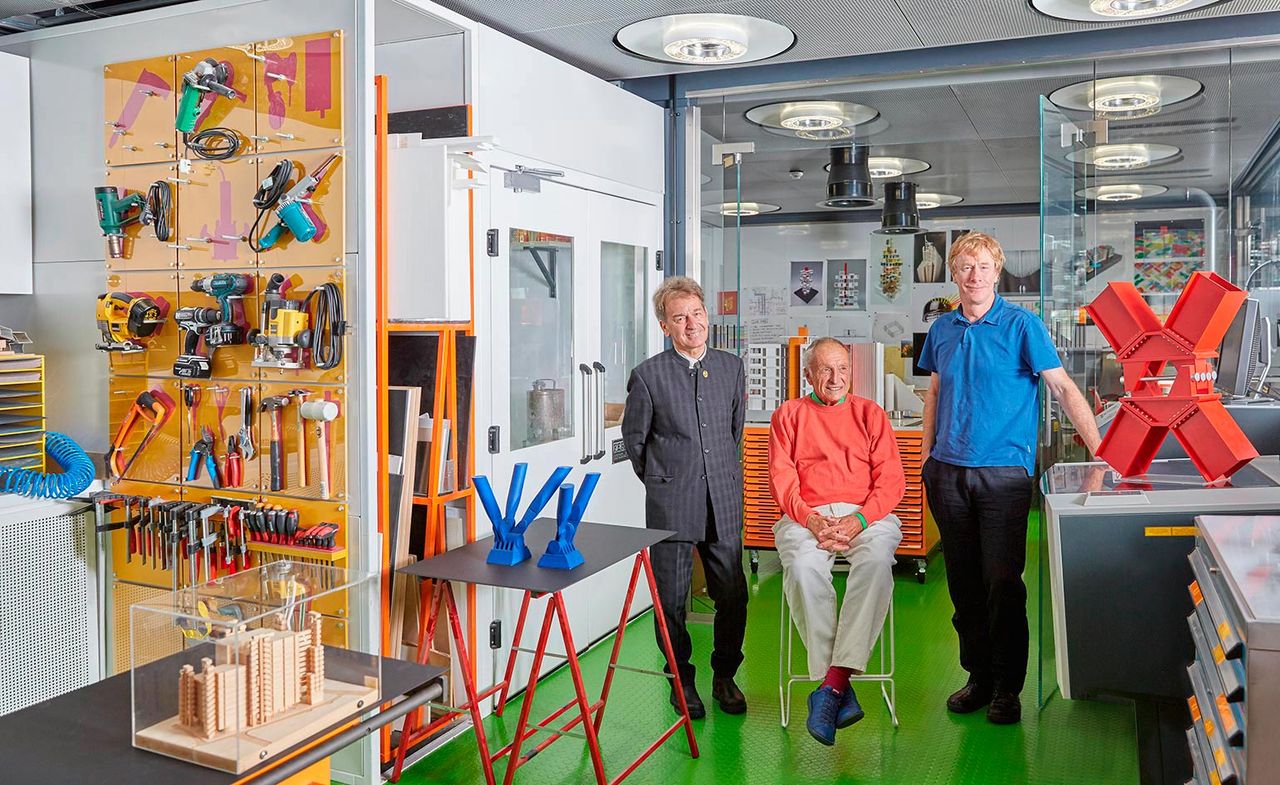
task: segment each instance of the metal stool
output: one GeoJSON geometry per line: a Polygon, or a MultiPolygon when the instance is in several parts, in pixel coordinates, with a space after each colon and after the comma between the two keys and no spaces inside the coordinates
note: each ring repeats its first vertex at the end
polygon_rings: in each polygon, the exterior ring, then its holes
{"type": "MultiPolygon", "coordinates": [[[[780,634],[779,679],[781,727],[788,728],[791,712],[791,694],[793,685],[805,682],[812,683],[820,680],[810,679],[807,673],[795,673],[792,669],[793,642],[797,634],[794,629],[784,589],[781,594],[780,611],[780,634]]],[[[878,672],[850,676],[850,682],[879,682],[882,696],[895,728],[900,725],[896,712],[896,685],[894,680],[896,651],[894,617],[894,599],[891,593],[886,621],[887,637],[883,630],[880,637],[880,667],[878,672]]]]}

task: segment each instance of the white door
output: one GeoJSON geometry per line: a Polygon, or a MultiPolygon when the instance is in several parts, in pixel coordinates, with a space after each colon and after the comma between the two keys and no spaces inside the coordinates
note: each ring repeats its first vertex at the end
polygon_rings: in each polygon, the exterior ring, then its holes
{"type": "MultiPolygon", "coordinates": [[[[643,489],[625,460],[613,463],[612,441],[620,436],[621,412],[629,369],[660,345],[646,307],[656,274],[655,255],[661,231],[661,206],[599,194],[574,184],[572,176],[539,178],[538,191],[514,190],[505,183],[507,172],[517,172],[518,158],[495,152],[485,158],[491,164],[488,217],[497,256],[486,258],[489,315],[480,339],[487,345],[491,373],[490,424],[498,427],[499,452],[490,456],[489,478],[502,505],[516,463],[529,465],[521,510],[558,466],[572,467],[568,481],[579,489],[586,472],[601,472],[601,479],[587,513],[587,520],[643,526],[643,489]]],[[[574,586],[564,594],[576,645],[580,650],[616,626],[630,567],[619,565],[574,586]]],[[[503,647],[495,653],[494,678],[500,679],[520,609],[520,592],[495,591],[493,617],[501,623],[503,647]]],[[[534,646],[546,600],[532,604],[521,646],[534,646]]],[[[531,656],[521,655],[512,688],[520,690],[527,681],[531,656]]],[[[549,650],[563,652],[555,632],[549,650]]],[[[647,591],[637,595],[640,608],[648,604],[647,591]]],[[[541,514],[554,517],[554,500],[541,514]]],[[[483,532],[488,519],[477,521],[477,532],[483,532]]],[[[543,671],[561,662],[549,657],[543,671]]]]}

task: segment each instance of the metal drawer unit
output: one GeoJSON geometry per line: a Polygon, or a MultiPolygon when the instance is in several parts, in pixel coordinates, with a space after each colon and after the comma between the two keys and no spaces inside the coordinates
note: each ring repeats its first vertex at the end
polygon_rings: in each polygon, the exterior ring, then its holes
{"type": "Polygon", "coordinates": [[[1280,747],[1274,741],[1280,737],[1280,516],[1197,516],[1196,548],[1188,557],[1194,578],[1188,590],[1195,609],[1187,619],[1196,656],[1187,670],[1191,691],[1188,701],[1194,723],[1187,733],[1195,774],[1191,781],[1200,785],[1262,785],[1280,782],[1280,747]]]}

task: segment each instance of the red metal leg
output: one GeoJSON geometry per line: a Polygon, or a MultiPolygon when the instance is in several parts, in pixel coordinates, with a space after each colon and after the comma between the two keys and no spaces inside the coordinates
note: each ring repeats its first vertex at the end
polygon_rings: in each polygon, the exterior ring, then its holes
{"type": "Polygon", "coordinates": [[[656,585],[649,556],[649,552],[647,548],[638,554],[645,571],[647,583],[651,594],[656,624],[659,630],[665,656],[672,674],[674,690],[680,706],[681,721],[685,726],[687,739],[692,757],[697,758],[699,753],[682,687],[682,683],[674,652],[665,621],[665,617],[656,585]]]}
{"type": "Polygon", "coordinates": [[[606,673],[600,699],[600,708],[596,715],[594,725],[598,735],[602,725],[604,713],[621,648],[629,614],[638,580],[641,567],[641,559],[637,554],[629,583],[626,598],[623,605],[609,664],[606,673]]]}
{"type": "Polygon", "coordinates": [[[450,625],[459,661],[459,669],[461,673],[480,756],[487,784],[495,785],[495,778],[492,763],[480,711],[480,698],[477,692],[470,658],[466,644],[466,637],[460,621],[450,584],[443,581],[444,586],[445,600],[448,611],[450,625]]]}
{"type": "Polygon", "coordinates": [[[551,598],[559,620],[569,668],[573,680],[579,708],[596,779],[598,785],[609,785],[605,772],[596,729],[591,716],[592,709],[587,696],[567,613],[561,592],[556,592],[551,598]]]}
{"type": "Polygon", "coordinates": [[[510,747],[510,754],[503,785],[511,785],[515,771],[521,765],[520,756],[520,749],[524,740],[542,661],[550,631],[554,607],[553,603],[548,603],[540,632],[539,639],[534,655],[533,663],[513,741],[510,747]]]}
{"type": "Polygon", "coordinates": [[[525,591],[511,647],[498,701],[495,711],[496,716],[502,716],[508,698],[510,686],[513,678],[518,653],[517,649],[520,643],[531,597],[531,592],[525,591]]]}

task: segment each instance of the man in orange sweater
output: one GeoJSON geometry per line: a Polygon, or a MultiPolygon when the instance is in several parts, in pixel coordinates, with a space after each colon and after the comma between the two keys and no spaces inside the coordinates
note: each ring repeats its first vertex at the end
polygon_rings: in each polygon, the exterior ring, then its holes
{"type": "Polygon", "coordinates": [[[901,539],[900,521],[892,512],[905,492],[905,478],[892,429],[885,411],[873,401],[850,395],[850,358],[848,349],[835,338],[821,338],[804,353],[804,372],[814,391],[810,396],[785,402],[773,415],[770,430],[770,488],[785,516],[774,526],[775,543],[783,566],[783,589],[808,655],[810,678],[824,682],[809,696],[807,730],[820,743],[833,746],[836,729],[850,726],[864,716],[848,678],[864,671],[873,646],[883,626],[893,588],[894,553],[901,539]],[[831,573],[836,555],[843,555],[850,562],[846,590],[838,615],[831,573]]]}

